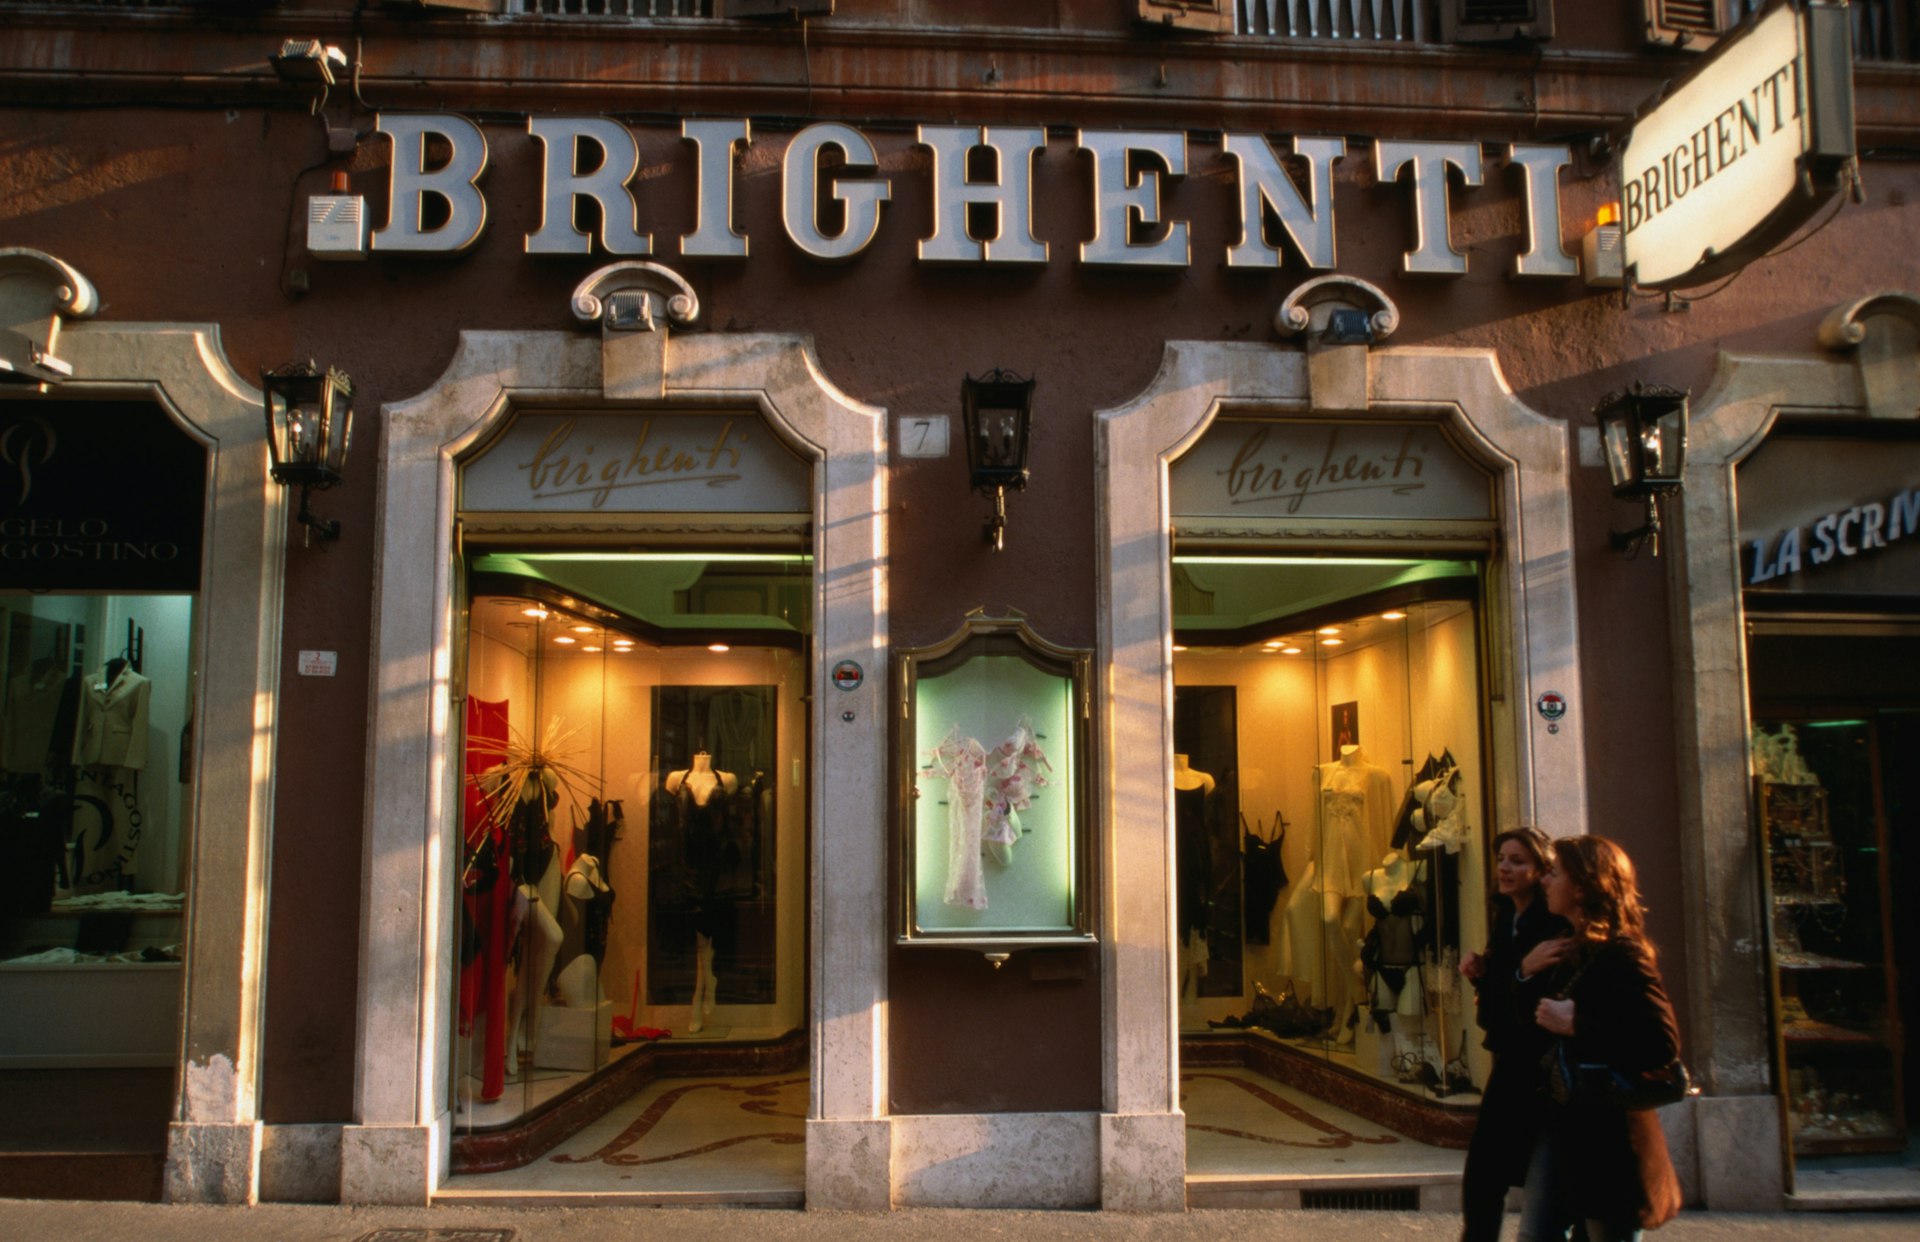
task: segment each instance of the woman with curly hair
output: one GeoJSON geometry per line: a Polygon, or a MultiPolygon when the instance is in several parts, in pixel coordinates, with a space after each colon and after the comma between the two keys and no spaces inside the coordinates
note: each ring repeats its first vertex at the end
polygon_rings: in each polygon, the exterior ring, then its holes
{"type": "MultiPolygon", "coordinates": [[[[1678,1027],[1657,966],[1657,953],[1646,935],[1634,867],[1623,849],[1605,837],[1583,836],[1557,840],[1544,884],[1547,907],[1572,925],[1570,937],[1544,942],[1523,959],[1521,997],[1533,999],[1535,1020],[1543,1030],[1564,1040],[1569,1065],[1604,1065],[1625,1077],[1659,1072],[1679,1054],[1678,1027]]],[[[1681,1196],[1658,1117],[1652,1110],[1628,1110],[1613,1096],[1579,1096],[1550,1104],[1528,1173],[1520,1239],[1535,1242],[1562,1236],[1564,1222],[1583,1222],[1589,1242],[1622,1242],[1670,1220],[1681,1207],[1681,1196]]]]}
{"type": "Polygon", "coordinates": [[[1532,1011],[1520,1012],[1514,1004],[1519,970],[1524,957],[1542,942],[1568,936],[1569,924],[1548,910],[1542,887],[1552,843],[1535,827],[1518,827],[1500,833],[1493,840],[1495,889],[1486,953],[1467,953],[1458,967],[1475,989],[1478,1021],[1495,1061],[1483,1092],[1462,1178],[1463,1242],[1493,1242],[1498,1237],[1508,1188],[1523,1184],[1544,1117],[1540,1060],[1552,1041],[1535,1023],[1532,1011]]]}

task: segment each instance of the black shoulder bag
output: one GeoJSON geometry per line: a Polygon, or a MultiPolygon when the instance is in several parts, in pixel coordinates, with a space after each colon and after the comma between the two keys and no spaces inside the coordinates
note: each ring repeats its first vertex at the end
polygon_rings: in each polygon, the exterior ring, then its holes
{"type": "MultiPolygon", "coordinates": [[[[1541,1066],[1547,1093],[1556,1104],[1569,1105],[1605,1104],[1629,1111],[1645,1111],[1676,1103],[1697,1091],[1682,1060],[1677,1057],[1658,1069],[1634,1073],[1623,1072],[1603,1063],[1576,1062],[1570,1040],[1565,1037],[1558,1037],[1542,1057],[1541,1066]]],[[[1565,999],[1591,960],[1591,956],[1577,967],[1553,999],[1565,999]]]]}

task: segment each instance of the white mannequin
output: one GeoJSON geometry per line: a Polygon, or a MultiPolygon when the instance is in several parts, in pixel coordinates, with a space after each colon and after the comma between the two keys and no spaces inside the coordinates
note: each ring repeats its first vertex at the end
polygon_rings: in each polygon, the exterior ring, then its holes
{"type": "Polygon", "coordinates": [[[1387,771],[1371,764],[1358,744],[1342,745],[1339,759],[1313,768],[1322,806],[1320,830],[1312,847],[1316,862],[1310,883],[1301,885],[1318,893],[1325,960],[1330,963],[1354,963],[1356,970],[1340,966],[1327,970],[1324,985],[1325,1004],[1334,1010],[1335,1038],[1341,1044],[1351,1043],[1358,1028],[1347,1021],[1362,998],[1362,973],[1356,968],[1364,924],[1364,859],[1380,857],[1390,843],[1392,784],[1387,771]]]}
{"type": "MultiPolygon", "coordinates": [[[[719,789],[730,795],[738,790],[738,779],[733,773],[713,768],[709,752],[702,750],[694,754],[689,768],[670,772],[662,785],[666,793],[677,796],[684,787],[696,806],[704,807],[719,789]]],[[[691,1034],[700,1032],[714,1008],[717,985],[714,969],[714,946],[709,936],[695,932],[695,981],[688,1029],[691,1034]]]]}
{"type": "Polygon", "coordinates": [[[1174,757],[1173,782],[1175,789],[1186,790],[1200,788],[1210,795],[1216,786],[1215,778],[1210,774],[1191,767],[1189,755],[1176,753],[1174,757]]]}
{"type": "Polygon", "coordinates": [[[686,787],[697,805],[704,806],[711,797],[715,788],[723,788],[729,795],[738,789],[738,779],[733,773],[713,768],[710,753],[702,749],[694,754],[689,768],[670,772],[662,785],[668,794],[677,795],[682,787],[686,787]]]}

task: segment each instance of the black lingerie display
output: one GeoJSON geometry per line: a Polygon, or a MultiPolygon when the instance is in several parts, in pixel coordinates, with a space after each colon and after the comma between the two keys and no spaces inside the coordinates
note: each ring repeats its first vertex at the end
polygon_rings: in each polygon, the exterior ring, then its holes
{"type": "Polygon", "coordinates": [[[1243,831],[1243,862],[1246,899],[1246,939],[1249,944],[1265,946],[1270,943],[1272,912],[1282,891],[1288,884],[1282,857],[1282,848],[1285,838],[1285,824],[1276,816],[1278,834],[1271,841],[1250,830],[1243,831]]]}
{"type": "Polygon", "coordinates": [[[1174,789],[1177,868],[1178,934],[1183,941],[1194,931],[1204,936],[1209,925],[1209,898],[1212,888],[1212,850],[1208,832],[1208,791],[1203,786],[1190,789],[1174,789]]]}

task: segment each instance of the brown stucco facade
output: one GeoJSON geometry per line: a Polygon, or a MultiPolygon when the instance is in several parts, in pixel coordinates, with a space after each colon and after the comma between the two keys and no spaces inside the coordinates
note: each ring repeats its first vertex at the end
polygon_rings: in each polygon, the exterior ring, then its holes
{"type": "MultiPolygon", "coordinates": [[[[1776,1207],[1790,1185],[1730,1117],[1780,1130],[1769,996],[1747,809],[1716,804],[1702,790],[1746,794],[1740,698],[1737,562],[1694,474],[1658,557],[1616,555],[1608,533],[1637,519],[1582,438],[1599,400],[1638,381],[1684,389],[1715,429],[1722,491],[1749,433],[1800,400],[1755,380],[1737,393],[1744,432],[1720,431],[1718,397],[1769,367],[1801,367],[1821,418],[1913,424],[1916,408],[1870,409],[1852,355],[1823,344],[1820,325],[1838,306],[1920,287],[1903,257],[1920,251],[1920,65],[1860,61],[1854,75],[1860,194],[1724,288],[1632,297],[1575,276],[1515,277],[1529,215],[1509,143],[1565,146],[1556,215],[1532,223],[1572,254],[1617,186],[1604,141],[1689,62],[1638,38],[1638,4],[1564,6],[1549,44],[1408,47],[1177,34],[1139,25],[1113,0],[964,6],[849,0],[803,26],[707,18],[586,22],[304,1],[242,12],[25,6],[1,30],[0,244],[58,257],[100,291],[98,314],[64,327],[75,344],[145,325],[193,330],[236,399],[256,397],[260,371],[306,357],[351,372],[357,423],[345,480],[313,499],[342,535],[306,547],[281,490],[256,479],[248,508],[211,510],[214,527],[271,517],[257,678],[254,856],[191,892],[248,903],[229,961],[186,952],[187,1022],[164,1186],[176,1198],[429,1199],[448,1173],[435,1054],[392,1056],[382,1033],[406,1028],[429,1050],[446,1007],[442,930],[400,954],[392,927],[449,915],[442,905],[378,909],[373,871],[430,893],[443,877],[391,843],[407,839],[397,754],[437,726],[391,711],[399,596],[436,590],[405,557],[404,455],[395,425],[449,462],[499,414],[452,392],[465,383],[508,394],[544,391],[527,358],[567,367],[566,397],[614,393],[613,366],[569,301],[589,272],[628,258],[667,266],[698,294],[698,323],[661,327],[660,395],[689,400],[710,372],[746,375],[749,339],[805,359],[825,427],[865,418],[862,528],[877,537],[862,712],[886,715],[890,651],[939,644],[971,609],[1015,610],[1052,643],[1096,652],[1096,753],[1115,769],[1169,764],[1114,733],[1130,704],[1114,638],[1131,597],[1114,545],[1112,422],[1182,375],[1181,352],[1237,347],[1279,359],[1214,376],[1226,401],[1380,414],[1389,393],[1495,445],[1524,408],[1559,450],[1506,467],[1514,498],[1549,492],[1567,545],[1552,574],[1577,683],[1513,684],[1567,695],[1578,752],[1534,753],[1531,701],[1490,708],[1489,746],[1515,792],[1489,801],[1482,834],[1559,806],[1556,767],[1584,794],[1576,814],[1542,828],[1614,836],[1634,857],[1702,1095],[1669,1129],[1697,1204],[1776,1207]],[[1293,244],[1272,267],[1229,267],[1242,198],[1224,135],[1345,136],[1331,179],[1337,273],[1385,291],[1398,321],[1352,389],[1287,376],[1309,347],[1274,328],[1281,301],[1315,275],[1293,244]],[[317,260],[306,246],[306,204],[338,169],[382,229],[394,148],[375,127],[399,115],[463,115],[486,137],[485,230],[460,252],[317,260]],[[1045,263],[932,265],[915,257],[935,218],[933,158],[916,125],[1039,126],[1030,215],[1045,263]],[[525,253],[542,220],[543,152],[530,118],[613,117],[638,143],[632,191],[651,255],[525,253]],[[960,379],[996,366],[1036,378],[1029,487],[1010,495],[1004,551],[984,548],[964,456],[899,455],[902,419],[958,413],[960,379]],[[782,214],[783,153],[796,134],[823,121],[847,124],[871,142],[889,194],[870,245],[837,264],[803,254],[782,214]],[[1110,131],[1184,141],[1185,176],[1164,178],[1158,214],[1189,229],[1184,264],[1099,266],[1079,258],[1097,230],[1095,168],[1082,135],[1110,131]],[[1372,147],[1380,141],[1458,141],[1482,154],[1479,183],[1451,182],[1446,233],[1464,276],[1402,275],[1417,241],[1410,187],[1381,179],[1372,147]],[[746,258],[687,258],[700,156],[680,127],[697,118],[751,118],[751,139],[734,157],[733,218],[746,258]],[[275,79],[266,57],[294,36],[340,45],[355,63],[315,115],[312,88],[275,79]],[[250,1077],[218,1145],[194,1131],[196,1074],[218,1055],[250,1077]],[[1414,366],[1467,358],[1485,395],[1455,399],[1414,366]],[[375,1096],[411,1066],[416,1102],[387,1109],[375,1096]],[[337,653],[330,677],[300,675],[306,651],[337,653]],[[203,994],[236,1015],[204,1029],[203,994]],[[295,1177],[293,1158],[345,1170],[295,1177]]],[[[815,689],[816,763],[868,765],[864,810],[836,829],[829,795],[813,803],[807,1038],[814,1044],[807,1203],[823,1207],[935,1202],[964,1193],[919,1174],[962,1140],[937,1119],[1039,1117],[1031,1133],[1086,1147],[1072,1202],[1154,1209],[1181,1205],[1176,1033],[1169,970],[1167,871],[1144,883],[1130,840],[1168,840],[1167,795],[1095,767],[1093,944],[1019,953],[1004,970],[981,971],[977,956],[894,944],[900,757],[871,739],[840,754],[835,690],[815,689]],[[831,1068],[850,995],[822,979],[849,940],[868,982],[857,1068],[831,1068]],[[867,835],[861,882],[835,888],[839,831],[867,835]],[[1166,1029],[1144,1053],[1121,1036],[1138,1023],[1166,1029]],[[1005,1031],[1021,1032],[1018,1057],[993,1051],[1005,1031]]],[[[74,382],[136,382],[105,342],[77,347],[74,382]]],[[[1500,666],[1526,665],[1519,607],[1490,639],[1500,666]]],[[[773,395],[760,408],[801,443],[813,406],[773,395]]],[[[1015,1160],[1030,1136],[1004,1120],[979,1131],[1015,1160]]],[[[234,825],[203,805],[193,832],[223,837],[234,825]]],[[[1548,592],[1546,567],[1516,559],[1514,576],[1548,592]]],[[[1866,330],[1905,330],[1911,297],[1866,330]]],[[[779,387],[729,378],[728,399],[779,387]]],[[[423,775],[412,815],[437,804],[423,775]]],[[[230,437],[220,454],[265,454],[230,437]]]]}

